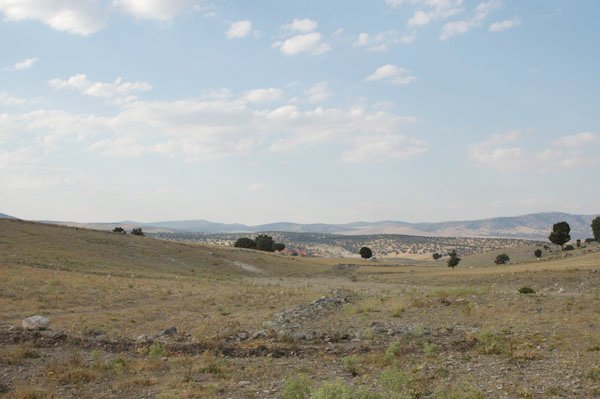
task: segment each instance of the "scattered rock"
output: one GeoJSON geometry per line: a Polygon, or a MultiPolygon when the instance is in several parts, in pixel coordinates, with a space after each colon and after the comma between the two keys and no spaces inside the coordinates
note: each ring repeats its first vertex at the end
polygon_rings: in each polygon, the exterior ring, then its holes
{"type": "Polygon", "coordinates": [[[145,335],[141,335],[137,337],[136,336],[135,340],[140,343],[144,343],[153,342],[154,338],[151,336],[145,335]]]}
{"type": "Polygon", "coordinates": [[[249,381],[243,380],[245,381],[240,381],[238,382],[238,386],[247,386],[251,384],[251,382],[249,381]]]}
{"type": "Polygon", "coordinates": [[[27,318],[22,321],[23,328],[30,330],[43,330],[49,328],[50,321],[48,318],[41,316],[37,315],[33,316],[27,318]]]}
{"type": "Polygon", "coordinates": [[[258,330],[252,334],[251,339],[263,338],[267,336],[267,332],[264,330],[258,330]]]}
{"type": "Polygon", "coordinates": [[[165,336],[172,336],[177,335],[177,329],[175,326],[171,326],[163,331],[162,335],[165,336]]]}

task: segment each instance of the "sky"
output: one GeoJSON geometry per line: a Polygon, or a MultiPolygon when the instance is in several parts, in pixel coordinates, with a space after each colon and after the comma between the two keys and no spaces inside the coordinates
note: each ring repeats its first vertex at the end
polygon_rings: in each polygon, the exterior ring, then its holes
{"type": "Polygon", "coordinates": [[[0,212],[31,220],[108,221],[134,220],[143,222],[188,219],[257,224],[279,221],[338,223],[355,221],[398,220],[417,222],[471,219],[549,211],[591,214],[600,212],[598,176],[600,157],[600,3],[596,0],[309,0],[0,0],[0,212]]]}

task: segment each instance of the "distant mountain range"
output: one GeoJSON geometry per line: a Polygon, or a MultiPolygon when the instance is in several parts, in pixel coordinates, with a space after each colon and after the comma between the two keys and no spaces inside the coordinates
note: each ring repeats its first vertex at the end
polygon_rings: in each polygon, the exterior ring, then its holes
{"type": "Polygon", "coordinates": [[[5,219],[16,219],[15,217],[2,213],[0,213],[0,219],[4,218],[5,219]]]}
{"type": "Polygon", "coordinates": [[[239,233],[278,232],[323,233],[350,235],[399,234],[407,235],[445,237],[502,237],[546,240],[554,223],[561,221],[567,221],[571,227],[571,235],[573,239],[591,237],[591,221],[597,215],[578,215],[556,212],[548,212],[509,217],[500,217],[476,220],[427,223],[411,223],[399,221],[359,222],[343,224],[304,224],[283,222],[251,226],[242,224],[228,224],[212,222],[205,220],[190,220],[143,223],[132,221],[126,221],[110,223],[83,223],[44,221],[48,223],[52,223],[103,230],[112,230],[117,225],[129,230],[134,227],[140,227],[148,233],[165,232],[189,232],[213,234],[220,233],[239,233]]]}

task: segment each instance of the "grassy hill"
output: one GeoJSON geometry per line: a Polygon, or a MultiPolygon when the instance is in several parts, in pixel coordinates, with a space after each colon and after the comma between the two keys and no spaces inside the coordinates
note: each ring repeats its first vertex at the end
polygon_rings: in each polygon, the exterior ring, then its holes
{"type": "Polygon", "coordinates": [[[149,238],[10,220],[0,220],[0,398],[17,398],[292,398],[331,399],[333,390],[355,399],[414,398],[591,398],[600,396],[600,331],[596,322],[600,305],[600,248],[595,244],[569,253],[545,252],[541,261],[532,260],[533,247],[506,249],[512,260],[509,265],[493,265],[497,251],[465,257],[455,271],[445,266],[444,260],[404,266],[392,260],[376,262],[342,259],[304,259],[246,250],[169,242],[149,238]],[[51,330],[39,332],[20,329],[21,319],[35,314],[49,317],[51,330]],[[527,296],[517,291],[526,285],[536,292],[527,296]]]}

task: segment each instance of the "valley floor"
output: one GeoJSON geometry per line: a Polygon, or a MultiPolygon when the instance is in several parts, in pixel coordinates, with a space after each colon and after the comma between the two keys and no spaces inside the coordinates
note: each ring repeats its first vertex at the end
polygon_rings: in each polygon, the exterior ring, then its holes
{"type": "Polygon", "coordinates": [[[374,266],[366,263],[348,267],[240,250],[183,245],[144,238],[3,220],[0,224],[0,398],[359,398],[600,398],[600,253],[594,252],[544,261],[497,266],[446,268],[442,263],[423,266],[374,266]],[[50,318],[50,330],[30,331],[20,328],[22,318],[36,314],[50,318]],[[531,287],[536,293],[520,294],[519,288],[531,287]]]}

